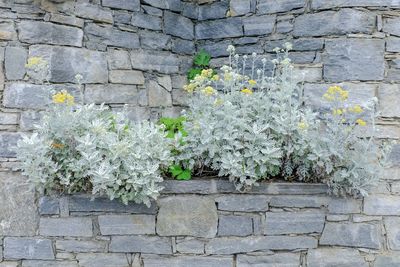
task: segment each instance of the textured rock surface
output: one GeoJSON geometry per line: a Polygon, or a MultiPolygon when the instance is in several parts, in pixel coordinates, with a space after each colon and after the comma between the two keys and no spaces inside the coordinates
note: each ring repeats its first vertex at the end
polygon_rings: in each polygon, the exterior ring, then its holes
{"type": "Polygon", "coordinates": [[[183,235],[201,237],[215,237],[217,230],[217,223],[218,217],[215,203],[209,199],[201,197],[170,197],[159,200],[160,208],[157,218],[157,233],[161,236],[176,236],[183,235]]]}
{"type": "Polygon", "coordinates": [[[307,257],[307,267],[327,267],[334,266],[351,267],[356,266],[363,267],[367,267],[368,265],[358,251],[354,249],[349,249],[327,248],[322,248],[320,249],[310,250],[307,257]]]}

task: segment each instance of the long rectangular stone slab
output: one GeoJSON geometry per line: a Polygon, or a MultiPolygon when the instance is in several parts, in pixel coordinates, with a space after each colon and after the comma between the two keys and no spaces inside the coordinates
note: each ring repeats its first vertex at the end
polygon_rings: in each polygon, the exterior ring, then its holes
{"type": "Polygon", "coordinates": [[[206,244],[206,253],[209,254],[222,254],[220,255],[229,254],[244,253],[256,251],[279,250],[293,250],[300,249],[317,248],[317,239],[307,236],[259,236],[255,237],[234,238],[226,237],[217,238],[210,240],[208,244],[206,244]]]}
{"type": "Polygon", "coordinates": [[[157,254],[172,254],[172,246],[170,238],[162,238],[155,236],[112,236],[109,251],[112,252],[135,252],[157,254]]]}
{"type": "Polygon", "coordinates": [[[92,219],[89,217],[70,217],[66,218],[40,218],[39,230],[40,234],[44,236],[65,236],[86,237],[91,237],[93,234],[93,230],[92,219]]]}
{"type": "Polygon", "coordinates": [[[323,229],[325,221],[325,215],[321,212],[266,212],[265,230],[265,234],[270,235],[294,234],[321,233],[323,229]]]}
{"type": "Polygon", "coordinates": [[[155,215],[102,215],[98,217],[101,235],[120,235],[151,234],[155,234],[155,215]]]}
{"type": "Polygon", "coordinates": [[[51,240],[47,239],[36,238],[14,237],[6,237],[4,240],[4,259],[8,260],[11,259],[31,259],[48,260],[52,260],[55,258],[52,244],[51,240]]]}
{"type": "Polygon", "coordinates": [[[189,267],[187,266],[194,267],[233,267],[233,257],[221,257],[199,256],[185,256],[171,257],[149,256],[143,256],[143,262],[145,267],[189,267]]]}

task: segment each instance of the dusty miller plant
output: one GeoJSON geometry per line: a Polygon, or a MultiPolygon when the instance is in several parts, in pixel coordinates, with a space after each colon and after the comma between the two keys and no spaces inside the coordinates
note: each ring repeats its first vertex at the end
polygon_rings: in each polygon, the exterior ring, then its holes
{"type": "Polygon", "coordinates": [[[251,56],[238,57],[233,46],[228,47],[230,64],[222,67],[219,74],[215,75],[213,70],[204,70],[184,87],[191,95],[186,116],[185,129],[188,133],[179,156],[181,160],[188,160],[188,167],[194,169],[210,168],[218,172],[218,176],[228,176],[235,183],[238,190],[248,189],[262,179],[282,178],[290,181],[321,182],[328,184],[334,194],[366,195],[372,186],[378,181],[385,155],[380,148],[373,135],[366,137],[359,137],[356,132],[369,123],[374,130],[375,101],[371,100],[364,108],[359,105],[348,106],[346,102],[349,92],[337,86],[330,87],[324,96],[331,109],[327,113],[319,114],[305,104],[302,87],[293,78],[293,66],[288,56],[292,44],[286,43],[284,49],[276,48],[277,58],[272,60],[273,68],[272,78],[266,74],[268,61],[264,58],[260,60],[254,52],[251,56]],[[367,112],[371,116],[364,121],[367,112]]]}
{"type": "Polygon", "coordinates": [[[162,189],[159,183],[163,180],[160,173],[160,167],[170,164],[170,154],[167,141],[164,137],[162,126],[158,126],[149,122],[131,123],[123,113],[113,113],[103,105],[97,106],[93,104],[77,105],[74,101],[74,97],[65,91],[60,91],[53,96],[53,102],[46,112],[40,124],[36,125],[33,134],[24,136],[18,143],[18,158],[21,162],[22,170],[39,189],[48,192],[54,191],[71,193],[76,192],[90,192],[97,195],[106,195],[111,199],[118,199],[126,204],[130,201],[150,205],[150,200],[156,198],[162,189]]]}

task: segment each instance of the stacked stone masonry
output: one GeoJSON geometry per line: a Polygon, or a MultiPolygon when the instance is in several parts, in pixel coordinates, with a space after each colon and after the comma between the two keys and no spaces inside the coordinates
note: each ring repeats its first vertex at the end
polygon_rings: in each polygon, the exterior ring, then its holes
{"type": "Polygon", "coordinates": [[[155,266],[187,267],[191,266],[214,267],[276,266],[289,267],[326,267],[331,266],[400,267],[400,195],[378,194],[361,199],[345,199],[328,196],[326,186],[317,184],[262,183],[257,189],[247,193],[238,193],[228,180],[211,180],[175,181],[164,181],[165,190],[161,197],[149,207],[133,204],[126,206],[120,203],[101,198],[93,200],[87,195],[76,195],[60,197],[42,196],[38,202],[38,224],[29,232],[17,232],[12,225],[1,241],[0,266],[41,266],[96,267],[100,266],[115,267],[146,267],[155,266]]]}
{"type": "Polygon", "coordinates": [[[22,132],[29,132],[42,115],[51,91],[65,89],[76,95],[78,101],[105,103],[117,111],[126,105],[132,120],[148,119],[155,120],[161,116],[177,116],[187,101],[182,88],[186,81],[185,74],[192,64],[193,55],[202,48],[212,54],[212,67],[218,67],[227,62],[227,45],[234,44],[240,54],[259,53],[270,59],[274,58],[273,49],[288,41],[294,45],[290,56],[295,65],[295,79],[304,83],[304,91],[310,105],[323,110],[320,97],[329,85],[338,84],[349,90],[351,103],[363,103],[372,97],[378,98],[380,117],[377,122],[377,133],[380,138],[400,139],[400,0],[231,0],[222,1],[204,0],[193,1],[169,0],[0,0],[0,266],[62,266],[205,266],[286,266],[343,266],[400,267],[400,147],[396,147],[391,157],[395,165],[385,171],[373,193],[364,199],[340,199],[327,196],[325,187],[318,185],[280,184],[263,184],[247,194],[238,194],[227,181],[166,182],[163,196],[149,208],[141,205],[122,205],[102,199],[92,201],[86,196],[40,197],[31,188],[25,177],[18,173],[14,147],[22,132]],[[42,57],[50,66],[46,77],[41,77],[25,67],[29,57],[42,57]],[[77,84],[76,74],[83,75],[82,84],[77,84]],[[83,90],[83,100],[79,96],[78,90],[83,90]]]}

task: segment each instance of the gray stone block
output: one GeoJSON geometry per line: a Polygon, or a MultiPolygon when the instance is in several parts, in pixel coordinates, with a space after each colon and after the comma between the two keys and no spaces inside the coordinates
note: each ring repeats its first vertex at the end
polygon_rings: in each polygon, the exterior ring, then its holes
{"type": "Polygon", "coordinates": [[[400,218],[392,217],[388,217],[384,219],[385,229],[386,229],[389,247],[392,250],[400,250],[400,218]]]}
{"type": "Polygon", "coordinates": [[[339,246],[352,247],[364,248],[379,249],[381,248],[380,229],[377,225],[362,223],[326,223],[325,227],[320,240],[320,244],[323,245],[339,246]]]}
{"type": "Polygon", "coordinates": [[[44,44],[65,45],[81,47],[83,38],[83,31],[79,28],[55,24],[47,22],[33,21],[21,21],[18,25],[19,35],[19,39],[23,42],[31,44],[44,44]]]}
{"type": "Polygon", "coordinates": [[[85,92],[85,103],[95,103],[99,104],[103,103],[120,104],[138,104],[138,91],[136,85],[112,84],[98,84],[94,85],[87,85],[85,92]]]}
{"type": "Polygon", "coordinates": [[[276,15],[265,15],[261,16],[254,16],[248,17],[243,19],[244,33],[244,35],[248,36],[255,35],[255,36],[262,35],[271,34],[274,28],[276,20],[276,15]]]}
{"type": "Polygon", "coordinates": [[[209,241],[206,245],[206,254],[228,254],[245,253],[257,251],[280,250],[285,250],[308,249],[317,247],[317,239],[312,237],[304,236],[256,236],[252,237],[225,237],[215,238],[209,241]]]}
{"type": "Polygon", "coordinates": [[[13,21],[7,20],[2,19],[2,20],[0,23],[0,40],[15,40],[17,37],[17,33],[13,21]]]}
{"type": "Polygon", "coordinates": [[[368,215],[400,215],[400,196],[396,196],[376,195],[370,195],[364,199],[364,213],[368,215]]]}
{"type": "Polygon", "coordinates": [[[124,84],[129,84],[140,85],[144,84],[144,77],[143,72],[139,71],[131,70],[111,70],[109,73],[109,80],[111,83],[124,84]]]}
{"type": "Polygon", "coordinates": [[[330,200],[328,208],[329,213],[337,214],[360,213],[361,213],[362,205],[362,200],[360,199],[346,198],[342,198],[334,197],[330,200]]]}
{"type": "Polygon", "coordinates": [[[238,37],[243,35],[242,22],[242,18],[229,18],[223,19],[218,20],[201,22],[196,24],[195,28],[196,38],[199,39],[216,39],[223,38],[238,37]]]}
{"type": "Polygon", "coordinates": [[[369,267],[368,263],[365,262],[363,258],[360,254],[358,250],[354,249],[334,248],[319,248],[317,249],[309,250],[307,257],[307,267],[330,267],[334,266],[347,267],[352,267],[356,266],[363,267],[369,267]]]}
{"type": "Polygon", "coordinates": [[[399,36],[400,36],[400,18],[398,17],[392,17],[388,18],[385,18],[383,26],[383,31],[390,34],[390,35],[399,36]]]}
{"type": "Polygon", "coordinates": [[[113,23],[113,19],[111,10],[104,9],[99,6],[99,5],[82,2],[80,2],[75,5],[75,15],[82,18],[87,19],[91,19],[95,21],[103,22],[108,23],[113,23]]]}
{"type": "Polygon", "coordinates": [[[52,13],[50,17],[50,21],[71,26],[73,26],[81,28],[84,26],[84,20],[76,17],[74,16],[68,16],[56,13],[52,13]]]}
{"type": "Polygon", "coordinates": [[[233,257],[221,257],[199,256],[186,256],[168,257],[163,257],[151,255],[145,255],[143,259],[144,266],[149,267],[157,267],[161,266],[166,267],[188,267],[186,266],[195,267],[233,267],[233,257]]]}
{"type": "Polygon", "coordinates": [[[109,252],[136,252],[141,253],[162,254],[172,254],[172,246],[171,239],[169,238],[153,236],[112,236],[109,248],[109,252]]]}
{"type": "Polygon", "coordinates": [[[215,236],[217,232],[217,220],[218,220],[215,202],[211,199],[203,197],[191,196],[186,197],[182,196],[180,197],[170,197],[159,199],[159,210],[157,218],[157,223],[156,227],[158,235],[163,236],[181,236],[179,235],[202,237],[210,238],[215,236]]]}
{"type": "Polygon", "coordinates": [[[306,1],[304,0],[282,0],[278,2],[277,1],[265,0],[259,0],[257,6],[257,13],[263,14],[270,13],[275,13],[284,12],[305,7],[306,1]]]}
{"type": "Polygon", "coordinates": [[[300,254],[296,253],[279,253],[272,255],[237,255],[237,267],[292,267],[296,267],[300,266],[300,254]]]}
{"type": "Polygon", "coordinates": [[[378,91],[379,107],[380,115],[384,117],[399,117],[400,115],[400,107],[397,102],[397,98],[400,87],[398,84],[380,84],[378,91]]]}
{"type": "Polygon", "coordinates": [[[18,124],[19,114],[17,113],[10,113],[6,112],[8,113],[0,113],[0,125],[14,125],[18,124]]]}
{"type": "Polygon", "coordinates": [[[131,203],[129,205],[125,205],[117,200],[111,200],[104,198],[96,198],[92,200],[90,196],[80,195],[74,195],[69,198],[69,210],[72,212],[102,212],[125,213],[152,214],[155,214],[157,210],[157,207],[154,203],[149,207],[143,204],[139,204],[131,203]]]}
{"type": "Polygon", "coordinates": [[[326,51],[323,58],[324,68],[324,79],[331,81],[361,80],[365,81],[374,80],[383,80],[385,65],[383,52],[385,44],[383,40],[375,39],[346,39],[336,40],[331,39],[326,41],[326,51]]]}
{"type": "Polygon", "coordinates": [[[83,254],[77,254],[76,258],[77,258],[80,267],[97,267],[101,266],[124,267],[129,267],[130,265],[125,254],[105,253],[87,253],[83,254]]]}
{"type": "Polygon", "coordinates": [[[400,255],[393,253],[394,254],[384,255],[378,255],[373,266],[376,267],[398,267],[400,264],[400,255]]]}
{"type": "Polygon", "coordinates": [[[168,8],[167,1],[163,0],[143,0],[143,3],[146,4],[150,5],[157,8],[166,9],[168,8]]]}
{"type": "Polygon", "coordinates": [[[51,260],[55,258],[51,240],[47,239],[34,238],[18,237],[6,237],[4,240],[4,259],[32,259],[51,260]]]}
{"type": "Polygon", "coordinates": [[[194,39],[194,27],[193,22],[189,19],[185,17],[172,12],[166,11],[164,13],[164,29],[166,34],[179,37],[185,39],[191,40],[194,39]]]}
{"type": "Polygon", "coordinates": [[[159,52],[147,50],[132,50],[130,56],[131,54],[131,62],[134,69],[149,71],[157,71],[157,72],[170,74],[171,73],[177,73],[179,70],[180,61],[177,56],[167,52],[159,52]]]}
{"type": "Polygon", "coordinates": [[[58,260],[54,261],[34,260],[23,260],[22,263],[22,267],[78,267],[78,265],[77,261],[70,261],[58,260]]]}
{"type": "Polygon", "coordinates": [[[132,18],[131,23],[132,25],[137,27],[142,28],[153,30],[161,30],[162,28],[162,21],[159,17],[146,14],[137,12],[132,13],[132,18]]]}
{"type": "Polygon", "coordinates": [[[386,51],[391,52],[400,52],[400,38],[394,37],[388,37],[386,40],[386,51]]]}
{"type": "Polygon", "coordinates": [[[16,149],[17,143],[21,138],[21,134],[19,133],[5,132],[1,132],[0,135],[0,157],[7,158],[15,157],[16,155],[16,149]]]}
{"type": "Polygon", "coordinates": [[[216,198],[217,205],[219,210],[232,211],[252,212],[255,211],[267,211],[269,207],[268,202],[269,204],[269,197],[265,196],[256,196],[236,195],[232,196],[228,194],[227,196],[223,196],[216,198]]]}
{"type": "Polygon", "coordinates": [[[108,46],[127,48],[131,49],[140,47],[139,38],[139,34],[130,32],[118,30],[111,26],[101,26],[97,24],[92,23],[87,25],[84,29],[86,35],[89,41],[91,41],[108,46]]]}
{"type": "Polygon", "coordinates": [[[305,36],[314,36],[337,35],[341,35],[351,33],[363,33],[370,34],[373,32],[375,25],[375,16],[373,13],[360,11],[351,9],[344,9],[337,11],[327,11],[316,13],[300,15],[301,16],[296,17],[294,25],[293,35],[302,37],[305,36]]]}
{"type": "Polygon", "coordinates": [[[400,7],[400,3],[396,0],[356,0],[358,1],[350,0],[339,0],[335,1],[325,0],[313,0],[311,6],[314,9],[325,9],[341,7],[384,7],[382,6],[389,7],[394,7],[392,8],[400,7]]]}
{"type": "Polygon", "coordinates": [[[101,235],[126,235],[149,234],[155,234],[155,216],[151,215],[100,215],[98,218],[100,229],[101,235]]]}
{"type": "Polygon", "coordinates": [[[102,3],[103,6],[112,8],[121,9],[132,11],[139,11],[140,9],[140,1],[138,0],[103,0],[102,3]]]}
{"type": "Polygon", "coordinates": [[[33,130],[34,126],[34,125],[39,123],[42,117],[42,113],[40,112],[29,110],[31,111],[23,111],[22,113],[21,111],[19,125],[20,123],[20,128],[22,131],[26,131],[33,130]]]}
{"type": "Polygon", "coordinates": [[[237,16],[244,15],[250,12],[251,10],[251,1],[247,0],[231,0],[230,3],[230,12],[231,16],[237,16]]]}
{"type": "Polygon", "coordinates": [[[302,208],[319,208],[324,206],[328,206],[329,200],[329,198],[325,196],[274,196],[270,198],[270,206],[275,207],[281,207],[302,208]]]}
{"type": "Polygon", "coordinates": [[[81,252],[105,252],[107,248],[107,242],[105,241],[98,240],[94,241],[88,240],[56,240],[56,249],[60,251],[76,253],[81,252]]]}
{"type": "Polygon", "coordinates": [[[39,230],[40,234],[44,236],[65,236],[86,237],[91,237],[93,234],[92,227],[93,229],[92,223],[92,219],[87,217],[70,217],[66,218],[40,218],[39,230]]]}
{"type": "Polygon", "coordinates": [[[84,49],[81,49],[69,47],[60,47],[44,45],[35,45],[30,47],[29,52],[29,57],[41,57],[48,62],[49,66],[50,77],[49,78],[51,82],[64,83],[69,82],[76,83],[75,75],[79,74],[83,76],[82,83],[104,83],[108,81],[108,76],[106,54],[101,52],[84,49]]]}
{"type": "Polygon", "coordinates": [[[176,39],[174,39],[172,43],[172,48],[171,48],[173,53],[184,54],[189,55],[193,55],[195,52],[195,46],[193,42],[188,40],[176,39]]]}
{"type": "Polygon", "coordinates": [[[321,233],[324,227],[325,219],[325,214],[321,212],[310,212],[267,212],[266,214],[265,229],[264,233],[267,235],[297,234],[321,233]]]}
{"type": "Polygon", "coordinates": [[[24,78],[26,72],[25,70],[25,66],[27,59],[27,51],[25,48],[19,47],[12,47],[8,46],[5,50],[5,72],[7,80],[20,80],[24,78]]]}
{"type": "Polygon", "coordinates": [[[177,252],[181,253],[200,254],[204,254],[205,242],[200,240],[190,238],[186,238],[183,240],[177,240],[176,243],[176,248],[177,252]]]}
{"type": "Polygon", "coordinates": [[[39,199],[39,213],[42,215],[58,215],[60,212],[60,205],[59,200],[58,198],[54,198],[45,196],[39,199]]]}
{"type": "Polygon", "coordinates": [[[107,58],[108,66],[110,70],[118,69],[122,70],[131,69],[131,65],[129,52],[124,50],[114,49],[108,49],[107,52],[107,58]]]}
{"type": "Polygon", "coordinates": [[[182,15],[189,18],[198,20],[197,19],[199,10],[198,12],[199,7],[196,3],[188,2],[183,2],[183,6],[182,15]]]}
{"type": "Polygon", "coordinates": [[[171,36],[164,34],[153,32],[142,32],[140,35],[141,43],[141,47],[145,49],[152,49],[157,50],[170,49],[171,43],[171,36]]]}
{"type": "Polygon", "coordinates": [[[172,106],[172,100],[171,93],[169,92],[163,87],[158,83],[155,81],[149,81],[148,86],[148,96],[149,106],[152,107],[159,107],[172,106]]]}
{"type": "Polygon", "coordinates": [[[228,2],[222,1],[218,2],[216,2],[211,4],[201,5],[199,5],[198,10],[198,21],[225,18],[228,11],[229,6],[228,2]]]}
{"type": "Polygon", "coordinates": [[[251,217],[225,215],[227,216],[219,216],[218,232],[218,236],[247,236],[252,235],[253,231],[253,221],[251,217]]]}

